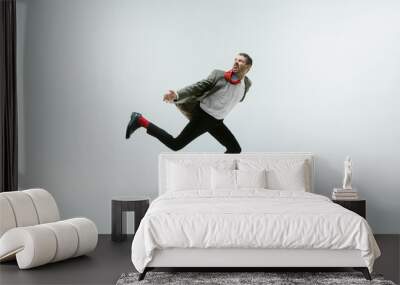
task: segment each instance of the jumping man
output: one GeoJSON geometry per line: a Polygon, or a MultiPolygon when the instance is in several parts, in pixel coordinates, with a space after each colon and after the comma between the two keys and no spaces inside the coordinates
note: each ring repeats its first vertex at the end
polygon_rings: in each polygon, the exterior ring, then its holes
{"type": "Polygon", "coordinates": [[[251,85],[251,81],[246,75],[252,65],[252,59],[247,53],[239,53],[235,58],[233,66],[231,70],[225,72],[221,70],[213,70],[207,78],[177,91],[169,90],[162,99],[166,102],[175,104],[189,120],[188,124],[184,128],[179,135],[175,138],[165,131],[154,124],[150,122],[139,113],[133,112],[126,130],[126,139],[128,139],[134,131],[140,127],[146,128],[148,134],[155,137],[172,150],[176,151],[181,149],[201,135],[208,132],[220,143],[227,148],[225,153],[241,153],[241,148],[235,137],[224,123],[224,119],[237,103],[243,101],[251,85]]]}

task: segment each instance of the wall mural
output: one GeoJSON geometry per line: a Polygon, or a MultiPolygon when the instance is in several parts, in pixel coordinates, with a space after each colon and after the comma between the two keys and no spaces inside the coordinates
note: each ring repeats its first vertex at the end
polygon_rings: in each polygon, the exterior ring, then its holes
{"type": "Polygon", "coordinates": [[[224,119],[235,106],[239,102],[243,101],[251,85],[251,81],[246,75],[252,67],[252,59],[247,53],[240,53],[235,57],[232,69],[227,71],[219,70],[213,70],[207,78],[177,91],[169,90],[162,99],[166,102],[175,104],[178,108],[189,120],[189,121],[178,136],[174,137],[167,132],[146,119],[141,113],[133,112],[126,130],[126,139],[129,139],[134,131],[141,127],[146,128],[148,134],[155,137],[172,150],[177,151],[183,148],[199,136],[207,132],[226,148],[226,153],[240,153],[241,149],[240,145],[233,134],[224,123],[224,119]]]}

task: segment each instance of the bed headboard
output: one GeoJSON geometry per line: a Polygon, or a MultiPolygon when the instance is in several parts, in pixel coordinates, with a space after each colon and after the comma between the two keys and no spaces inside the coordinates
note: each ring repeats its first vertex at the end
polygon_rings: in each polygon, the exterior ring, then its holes
{"type": "Polygon", "coordinates": [[[314,157],[312,153],[282,153],[278,152],[274,153],[257,152],[251,153],[229,154],[217,153],[209,153],[177,152],[173,153],[169,152],[170,153],[161,153],[159,156],[159,179],[158,183],[159,187],[159,195],[163,194],[166,190],[167,174],[167,168],[168,162],[187,160],[192,161],[198,160],[202,161],[206,160],[210,162],[221,160],[230,160],[235,161],[238,159],[251,159],[292,160],[305,160],[307,168],[306,175],[306,179],[309,185],[308,191],[313,192],[314,190],[314,157]]]}

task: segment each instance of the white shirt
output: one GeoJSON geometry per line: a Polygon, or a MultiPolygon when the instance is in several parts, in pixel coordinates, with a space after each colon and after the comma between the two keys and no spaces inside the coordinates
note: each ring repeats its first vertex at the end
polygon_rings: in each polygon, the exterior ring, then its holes
{"type": "Polygon", "coordinates": [[[240,80],[242,81],[238,84],[234,85],[235,84],[227,84],[223,87],[213,94],[204,98],[200,103],[200,107],[207,113],[217,119],[224,119],[227,115],[242,98],[245,91],[245,87],[244,80],[240,80]]]}

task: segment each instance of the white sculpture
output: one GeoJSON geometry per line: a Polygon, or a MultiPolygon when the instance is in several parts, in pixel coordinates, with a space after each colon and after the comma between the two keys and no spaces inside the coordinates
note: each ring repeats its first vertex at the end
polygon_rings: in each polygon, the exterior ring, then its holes
{"type": "Polygon", "coordinates": [[[344,174],[343,185],[343,189],[350,190],[352,190],[351,181],[352,183],[352,162],[350,156],[347,156],[345,161],[344,162],[344,174]]]}

